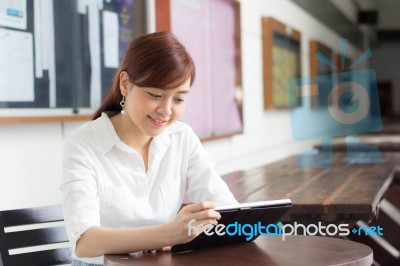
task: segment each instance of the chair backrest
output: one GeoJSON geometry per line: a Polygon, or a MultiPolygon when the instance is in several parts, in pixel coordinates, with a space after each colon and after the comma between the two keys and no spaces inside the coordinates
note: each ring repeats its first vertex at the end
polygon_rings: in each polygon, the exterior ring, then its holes
{"type": "Polygon", "coordinates": [[[65,228],[63,224],[63,213],[61,205],[12,210],[0,211],[0,266],[39,265],[51,265],[66,264],[70,262],[70,249],[67,247],[68,239],[65,228]]]}

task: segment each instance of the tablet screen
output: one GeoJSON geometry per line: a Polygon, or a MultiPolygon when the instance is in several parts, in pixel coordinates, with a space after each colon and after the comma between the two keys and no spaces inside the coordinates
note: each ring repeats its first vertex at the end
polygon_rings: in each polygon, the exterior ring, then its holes
{"type": "MultiPolygon", "coordinates": [[[[221,213],[221,218],[216,226],[208,225],[209,229],[202,233],[190,242],[172,246],[171,251],[173,253],[185,252],[200,249],[231,244],[247,242],[251,242],[263,233],[265,234],[265,227],[270,224],[275,224],[283,214],[291,208],[292,204],[289,199],[284,199],[282,200],[266,201],[219,206],[213,209],[221,213]]],[[[192,225],[189,222],[189,227],[192,225]]]]}

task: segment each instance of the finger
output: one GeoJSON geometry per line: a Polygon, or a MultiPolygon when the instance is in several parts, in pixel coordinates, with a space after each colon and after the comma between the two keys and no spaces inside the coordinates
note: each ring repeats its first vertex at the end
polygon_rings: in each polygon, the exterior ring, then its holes
{"type": "Polygon", "coordinates": [[[182,210],[183,210],[194,213],[194,212],[198,212],[202,210],[211,209],[216,207],[218,205],[213,202],[209,201],[203,201],[198,203],[192,204],[190,204],[182,208],[182,210]]]}
{"type": "Polygon", "coordinates": [[[169,246],[168,246],[155,250],[158,252],[166,252],[171,251],[171,247],[169,246]]]}
{"type": "Polygon", "coordinates": [[[204,219],[196,220],[196,224],[203,224],[203,225],[207,224],[211,224],[215,225],[219,223],[218,222],[216,219],[209,218],[204,219]]]}
{"type": "Polygon", "coordinates": [[[221,214],[219,212],[212,210],[208,209],[208,210],[199,211],[199,212],[193,214],[193,218],[197,220],[205,219],[212,218],[210,219],[215,219],[219,220],[221,218],[221,214]]]}

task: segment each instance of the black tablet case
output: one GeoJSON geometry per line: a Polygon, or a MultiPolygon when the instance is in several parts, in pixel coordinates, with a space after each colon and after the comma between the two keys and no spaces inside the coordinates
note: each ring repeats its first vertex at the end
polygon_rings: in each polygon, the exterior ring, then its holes
{"type": "MultiPolygon", "coordinates": [[[[272,223],[276,223],[283,214],[291,208],[292,204],[290,203],[286,203],[279,205],[256,207],[249,207],[227,210],[219,210],[221,218],[217,223],[226,225],[237,222],[241,224],[257,224],[261,221],[261,225],[265,226],[272,223]]],[[[249,237],[245,235],[240,235],[231,236],[227,234],[220,236],[214,233],[213,235],[209,236],[203,233],[202,233],[190,242],[172,246],[171,251],[173,253],[177,253],[206,248],[219,246],[254,241],[260,234],[255,234],[253,238],[246,240],[249,237]]]]}

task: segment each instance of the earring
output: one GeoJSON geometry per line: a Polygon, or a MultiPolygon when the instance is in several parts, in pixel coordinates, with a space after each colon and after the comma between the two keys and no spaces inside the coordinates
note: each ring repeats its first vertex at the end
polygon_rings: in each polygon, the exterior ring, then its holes
{"type": "Polygon", "coordinates": [[[125,96],[123,96],[121,101],[120,102],[120,106],[122,107],[121,114],[125,114],[125,110],[124,110],[126,102],[125,104],[125,96]]]}

